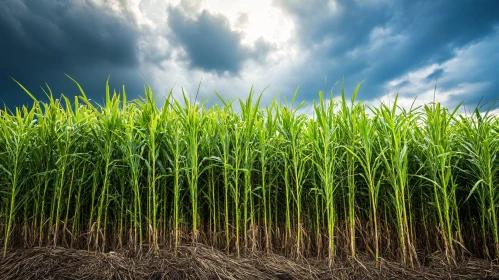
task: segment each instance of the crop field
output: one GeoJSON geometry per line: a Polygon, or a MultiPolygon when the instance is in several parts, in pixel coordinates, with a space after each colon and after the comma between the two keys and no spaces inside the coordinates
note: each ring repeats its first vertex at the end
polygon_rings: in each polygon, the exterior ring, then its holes
{"type": "Polygon", "coordinates": [[[276,100],[265,106],[259,103],[261,95],[251,92],[242,100],[226,100],[220,97],[219,104],[209,108],[203,103],[189,98],[175,99],[171,93],[159,103],[148,86],[142,99],[126,100],[125,88],[112,92],[107,84],[105,103],[99,105],[88,99],[81,88],[81,95],[73,99],[53,97],[49,87],[45,89],[49,102],[34,102],[33,106],[0,111],[0,245],[4,258],[14,248],[59,247],[105,252],[123,249],[160,256],[165,248],[175,255],[185,251],[184,246],[212,247],[236,257],[277,254],[290,259],[319,259],[332,265],[340,260],[361,258],[371,260],[376,267],[385,259],[413,268],[424,264],[427,257],[437,255],[450,267],[470,257],[490,261],[499,258],[499,118],[482,106],[461,115],[460,108],[445,108],[436,102],[413,108],[401,108],[396,103],[371,106],[355,100],[360,84],[348,100],[343,89],[336,88],[338,97],[319,92],[310,115],[300,114],[303,104],[276,100]]]}

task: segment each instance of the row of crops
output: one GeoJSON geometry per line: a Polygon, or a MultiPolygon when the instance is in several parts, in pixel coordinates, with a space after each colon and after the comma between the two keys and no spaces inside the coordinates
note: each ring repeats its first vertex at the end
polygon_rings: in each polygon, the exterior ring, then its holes
{"type": "Polygon", "coordinates": [[[367,256],[377,261],[381,258],[394,259],[413,266],[429,254],[440,253],[449,263],[470,255],[492,259],[499,256],[498,204],[499,200],[499,119],[478,109],[468,115],[460,114],[434,103],[411,109],[398,108],[396,102],[372,107],[354,100],[359,86],[347,101],[342,89],[339,100],[319,93],[312,116],[300,115],[298,103],[277,102],[261,107],[260,98],[251,92],[245,100],[223,101],[211,108],[185,98],[179,101],[171,94],[158,105],[150,88],[146,88],[144,98],[127,102],[124,87],[121,94],[110,93],[108,85],[106,99],[102,106],[89,101],[81,88],[81,95],[74,99],[55,99],[47,86],[48,102],[35,102],[33,107],[0,111],[0,239],[4,252],[18,246],[62,246],[106,251],[122,248],[160,253],[160,249],[203,243],[239,255],[255,252],[275,252],[292,257],[318,257],[332,261],[339,257],[367,256]]]}

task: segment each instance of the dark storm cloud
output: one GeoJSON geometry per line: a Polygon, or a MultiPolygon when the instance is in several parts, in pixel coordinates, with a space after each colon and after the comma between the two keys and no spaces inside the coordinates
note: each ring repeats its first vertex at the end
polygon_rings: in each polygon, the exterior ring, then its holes
{"type": "MultiPolygon", "coordinates": [[[[499,25],[494,33],[488,36],[479,44],[471,46],[467,49],[465,53],[460,56],[454,64],[456,69],[450,68],[450,70],[442,75],[439,79],[437,87],[442,89],[451,88],[457,85],[477,84],[478,89],[464,94],[465,98],[465,102],[470,106],[467,107],[473,107],[479,103],[491,103],[498,100],[499,96],[499,81],[497,78],[497,70],[499,66],[499,50],[497,46],[499,46],[499,25]],[[449,73],[452,69],[455,73],[449,73]]],[[[496,108],[499,104],[497,103],[495,104],[496,108]]]]}
{"type": "Polygon", "coordinates": [[[216,72],[219,75],[224,73],[233,74],[238,74],[241,69],[244,62],[249,59],[260,59],[265,56],[269,52],[271,47],[264,40],[259,40],[253,49],[246,47],[241,44],[242,34],[231,29],[228,19],[222,15],[212,14],[205,10],[203,11],[194,19],[188,18],[179,8],[169,8],[168,13],[168,24],[173,33],[174,37],[185,51],[190,68],[216,72]]]}
{"type": "Polygon", "coordinates": [[[395,88],[399,88],[410,85],[411,83],[409,81],[405,80],[395,85],[395,88]]]}
{"type": "Polygon", "coordinates": [[[358,1],[344,0],[330,1],[314,0],[305,5],[300,1],[275,0],[275,4],[294,19],[297,42],[304,48],[309,49],[316,47],[311,56],[311,61],[321,61],[314,71],[304,78],[303,85],[315,89],[322,89],[323,77],[326,73],[335,80],[345,76],[346,85],[351,84],[351,89],[362,80],[366,80],[358,97],[369,99],[386,93],[383,84],[404,74],[435,63],[442,63],[454,57],[456,50],[481,41],[488,35],[495,32],[494,28],[499,22],[499,1],[491,0],[467,0],[457,1],[447,0],[425,1],[358,1]],[[376,48],[376,44],[382,44],[381,48],[376,48]]]}
{"type": "Polygon", "coordinates": [[[444,69],[440,68],[437,69],[427,76],[425,80],[429,82],[435,81],[436,80],[440,77],[441,77],[444,72],[444,69]]]}
{"type": "Polygon", "coordinates": [[[139,56],[137,49],[137,30],[123,18],[105,10],[88,1],[24,0],[3,0],[0,6],[0,59],[0,102],[12,106],[32,103],[26,94],[10,79],[9,75],[21,82],[36,96],[43,99],[44,95],[40,88],[46,81],[57,96],[62,92],[68,95],[79,94],[76,86],[63,75],[67,73],[79,81],[89,97],[101,102],[107,77],[111,74],[111,86],[119,88],[122,83],[128,85],[131,92],[141,90],[143,83],[137,71],[139,56]]]}

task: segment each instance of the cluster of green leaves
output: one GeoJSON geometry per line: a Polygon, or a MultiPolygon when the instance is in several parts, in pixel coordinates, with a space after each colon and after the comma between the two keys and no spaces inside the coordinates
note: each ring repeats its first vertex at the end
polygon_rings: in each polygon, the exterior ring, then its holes
{"type": "Polygon", "coordinates": [[[378,263],[380,257],[397,259],[413,266],[421,254],[441,252],[450,263],[467,254],[491,258],[499,257],[499,235],[497,209],[499,202],[499,118],[476,108],[471,115],[457,114],[435,102],[422,107],[405,109],[397,106],[397,102],[371,107],[355,100],[359,85],[348,101],[342,88],[338,99],[319,93],[311,115],[300,114],[301,104],[274,101],[265,107],[260,106],[261,93],[256,99],[253,91],[235,107],[234,100],[220,99],[220,105],[209,108],[184,96],[179,102],[171,93],[159,104],[148,86],[142,99],[127,101],[125,90],[111,92],[107,84],[105,104],[92,103],[78,84],[81,94],[72,101],[65,97],[56,100],[47,85],[48,102],[35,101],[33,106],[0,111],[0,239],[4,253],[13,246],[63,246],[93,250],[108,250],[122,247],[159,253],[161,248],[201,242],[239,254],[256,251],[277,252],[296,257],[313,255],[334,261],[335,256],[371,255],[378,263]]]}

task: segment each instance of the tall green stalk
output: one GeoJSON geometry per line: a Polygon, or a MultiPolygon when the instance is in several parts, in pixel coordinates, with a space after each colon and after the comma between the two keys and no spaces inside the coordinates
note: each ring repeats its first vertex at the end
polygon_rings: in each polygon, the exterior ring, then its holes
{"type": "Polygon", "coordinates": [[[337,168],[338,145],[336,141],[337,133],[336,131],[337,127],[335,111],[335,103],[331,94],[329,98],[329,102],[325,101],[321,92],[319,92],[319,100],[318,104],[314,103],[314,107],[316,119],[313,123],[312,138],[315,158],[314,161],[320,180],[321,187],[320,191],[323,196],[325,203],[328,244],[328,258],[331,264],[334,260],[335,254],[335,227],[336,220],[335,197],[335,191],[337,186],[335,177],[337,168]]]}

